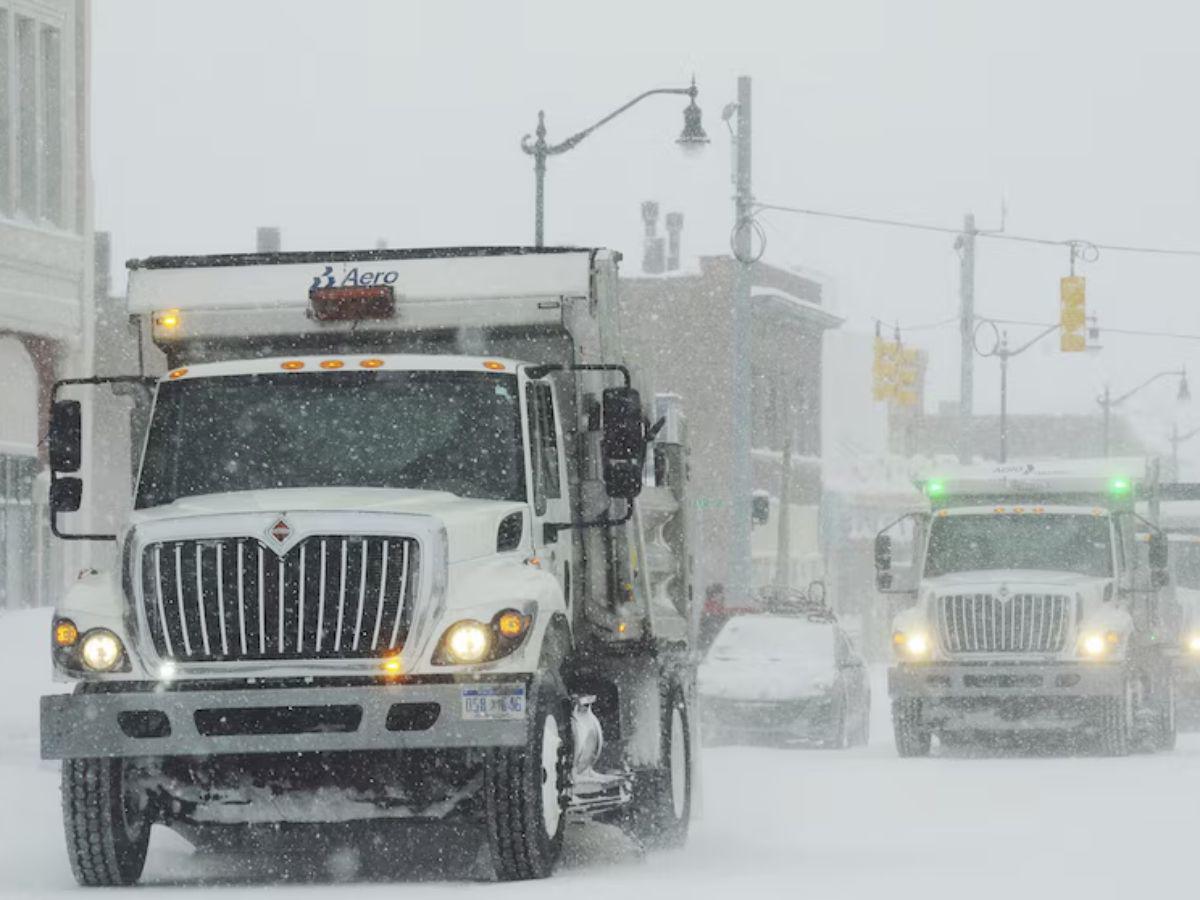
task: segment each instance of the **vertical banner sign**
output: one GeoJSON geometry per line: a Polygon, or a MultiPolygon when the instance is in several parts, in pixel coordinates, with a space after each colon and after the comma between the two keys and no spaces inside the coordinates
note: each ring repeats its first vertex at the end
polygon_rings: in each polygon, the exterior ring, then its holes
{"type": "Polygon", "coordinates": [[[1060,348],[1062,352],[1081,352],[1086,350],[1086,312],[1085,279],[1082,275],[1062,277],[1060,283],[1060,348]]]}

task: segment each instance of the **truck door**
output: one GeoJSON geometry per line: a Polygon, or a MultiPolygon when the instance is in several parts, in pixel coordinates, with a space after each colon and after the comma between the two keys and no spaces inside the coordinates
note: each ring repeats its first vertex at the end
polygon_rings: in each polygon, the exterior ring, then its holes
{"type": "Polygon", "coordinates": [[[563,440],[554,391],[549,381],[529,381],[526,390],[528,425],[531,454],[531,489],[534,511],[532,538],[535,553],[542,561],[542,567],[555,573],[563,587],[564,596],[569,608],[572,601],[573,555],[573,541],[569,530],[546,529],[546,525],[562,525],[570,523],[572,518],[567,487],[567,471],[562,451],[563,440]]]}

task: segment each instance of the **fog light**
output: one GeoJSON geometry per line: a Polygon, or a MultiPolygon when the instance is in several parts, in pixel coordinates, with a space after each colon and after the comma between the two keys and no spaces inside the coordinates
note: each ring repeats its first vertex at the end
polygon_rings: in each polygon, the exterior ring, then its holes
{"type": "Polygon", "coordinates": [[[901,655],[910,659],[919,659],[925,657],[930,652],[930,643],[928,637],[922,633],[907,634],[898,631],[893,634],[893,643],[896,650],[901,655]]]}
{"type": "Polygon", "coordinates": [[[120,639],[113,633],[105,629],[96,629],[85,635],[80,645],[80,657],[84,665],[89,669],[96,672],[107,672],[113,670],[119,663],[123,655],[123,649],[120,639]]]}

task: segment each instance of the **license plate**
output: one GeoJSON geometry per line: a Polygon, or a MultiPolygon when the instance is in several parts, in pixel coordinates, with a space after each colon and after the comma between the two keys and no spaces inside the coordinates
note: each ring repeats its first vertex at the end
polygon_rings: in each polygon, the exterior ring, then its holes
{"type": "Polygon", "coordinates": [[[501,720],[524,719],[526,710],[526,689],[522,684],[517,686],[465,687],[461,689],[462,718],[466,720],[501,720]]]}

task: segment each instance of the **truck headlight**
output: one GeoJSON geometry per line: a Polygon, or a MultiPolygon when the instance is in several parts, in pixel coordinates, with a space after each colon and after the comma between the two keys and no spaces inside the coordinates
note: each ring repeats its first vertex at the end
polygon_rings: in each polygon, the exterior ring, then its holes
{"type": "Polygon", "coordinates": [[[124,649],[119,637],[107,629],[100,628],[88,632],[79,644],[79,656],[85,667],[94,672],[110,672],[118,666],[124,655],[124,649]]]}
{"type": "Polygon", "coordinates": [[[1190,635],[1187,641],[1187,648],[1193,655],[1200,655],[1200,632],[1198,632],[1190,635]]]}
{"type": "Polygon", "coordinates": [[[486,658],[492,644],[490,628],[478,621],[465,620],[454,624],[446,631],[443,640],[443,647],[449,662],[464,664],[480,662],[486,658]]]}
{"type": "Polygon", "coordinates": [[[1120,634],[1114,630],[1105,632],[1088,632],[1081,637],[1079,643],[1079,655],[1091,658],[1100,658],[1115,650],[1120,642],[1120,634]]]}
{"type": "Polygon", "coordinates": [[[930,641],[927,635],[921,632],[914,632],[908,633],[897,631],[893,635],[893,645],[897,654],[904,659],[917,660],[926,658],[929,654],[931,647],[930,641]]]}
{"type": "Polygon", "coordinates": [[[489,624],[473,620],[462,620],[451,625],[444,633],[431,661],[437,665],[465,665],[491,661],[510,655],[519,648],[530,631],[534,616],[532,612],[523,612],[513,609],[505,609],[495,615],[489,624]]]}

